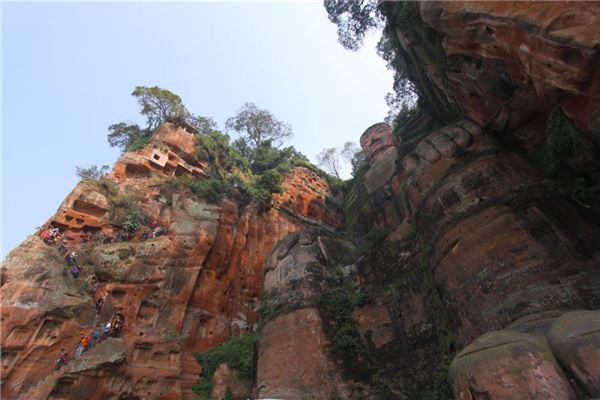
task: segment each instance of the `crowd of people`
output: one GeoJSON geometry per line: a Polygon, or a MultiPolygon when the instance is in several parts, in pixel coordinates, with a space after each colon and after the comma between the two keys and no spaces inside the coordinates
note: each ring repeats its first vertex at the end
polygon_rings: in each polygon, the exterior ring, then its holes
{"type": "MultiPolygon", "coordinates": [[[[110,337],[120,337],[120,336],[124,321],[123,315],[117,313],[102,326],[97,324],[94,330],[88,333],[82,332],[74,353],[76,359],[81,358],[84,353],[94,348],[96,344],[110,337]]],[[[69,359],[68,353],[65,348],[62,348],[56,361],[55,366],[55,371],[59,370],[68,363],[69,359]]]]}
{"type": "MultiPolygon", "coordinates": [[[[116,313],[102,325],[97,324],[94,330],[90,332],[83,332],[74,351],[75,359],[79,359],[85,352],[90,350],[95,347],[97,343],[110,337],[119,337],[124,324],[124,318],[120,313],[116,313]]],[[[70,272],[74,279],[78,279],[86,269],[78,262],[78,255],[76,251],[72,251],[67,248],[69,241],[61,232],[60,229],[50,225],[47,229],[42,232],[40,236],[44,242],[49,245],[54,245],[58,243],[58,249],[60,253],[64,255],[65,261],[70,268],[70,272]]],[[[88,274],[85,280],[86,284],[95,306],[98,316],[100,316],[107,301],[107,295],[105,294],[96,300],[96,295],[99,289],[99,279],[93,272],[88,274]]],[[[69,360],[69,355],[65,348],[62,348],[56,361],[54,371],[60,370],[69,360]]],[[[156,237],[166,233],[163,228],[156,225],[144,240],[149,236],[156,237]]]]}
{"type": "MultiPolygon", "coordinates": [[[[93,300],[98,316],[100,316],[107,301],[106,294],[95,299],[99,288],[99,278],[92,272],[86,273],[84,266],[80,265],[77,252],[69,250],[69,245],[74,242],[75,238],[70,237],[59,228],[51,224],[41,232],[40,237],[46,245],[58,245],[58,250],[65,258],[66,263],[70,268],[70,273],[74,279],[78,279],[83,274],[90,294],[93,300]]],[[[116,235],[99,231],[92,232],[84,231],[79,234],[79,243],[95,242],[108,243],[137,240],[144,241],[150,238],[156,238],[167,234],[167,230],[158,224],[157,220],[149,219],[145,228],[141,228],[135,231],[128,231],[120,230],[116,235]]],[[[116,313],[102,325],[96,325],[95,329],[88,333],[83,332],[74,351],[75,359],[79,359],[86,352],[95,347],[97,343],[110,337],[119,337],[124,324],[124,319],[121,314],[116,313]]],[[[58,371],[69,362],[69,355],[65,348],[62,348],[56,361],[54,371],[58,371]]]]}
{"type": "Polygon", "coordinates": [[[60,230],[61,229],[51,226],[49,228],[42,232],[41,237],[41,238],[46,244],[51,245],[56,243],[61,239],[61,235],[60,230]]]}
{"type": "MultiPolygon", "coordinates": [[[[144,241],[150,238],[156,238],[167,234],[167,230],[163,227],[159,225],[156,221],[152,220],[147,223],[147,227],[139,229],[135,231],[129,231],[121,230],[115,235],[111,233],[99,231],[84,231],[79,234],[79,244],[95,242],[104,244],[108,243],[139,240],[137,241],[144,241]]],[[[63,234],[59,228],[50,225],[47,229],[42,232],[40,236],[46,244],[51,245],[61,242],[65,246],[74,239],[63,234]]]]}

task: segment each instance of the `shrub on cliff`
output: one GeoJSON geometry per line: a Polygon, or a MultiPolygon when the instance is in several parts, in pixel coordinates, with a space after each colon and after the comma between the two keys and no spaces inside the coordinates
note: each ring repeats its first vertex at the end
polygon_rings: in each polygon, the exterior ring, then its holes
{"type": "Polygon", "coordinates": [[[553,179],[564,195],[568,196],[584,208],[588,208],[600,215],[600,182],[596,177],[600,165],[597,161],[598,150],[593,142],[575,128],[572,121],[567,117],[561,109],[557,107],[549,114],[546,131],[546,140],[541,150],[535,155],[534,160],[543,173],[548,177],[553,179]]]}
{"type": "Polygon", "coordinates": [[[149,129],[142,129],[138,124],[128,124],[124,122],[109,125],[108,143],[113,147],[119,147],[124,152],[138,150],[144,147],[148,144],[152,131],[149,129]]]}
{"type": "Polygon", "coordinates": [[[103,177],[107,172],[109,168],[108,164],[100,167],[96,165],[91,166],[86,168],[77,166],[75,168],[77,176],[82,180],[91,180],[96,181],[103,177]]]}
{"type": "Polygon", "coordinates": [[[216,130],[212,130],[198,136],[198,143],[196,149],[196,154],[199,159],[208,161],[214,169],[215,175],[222,176],[234,167],[240,168],[242,170],[249,170],[248,160],[230,145],[229,141],[230,139],[228,135],[216,130]]]}
{"type": "Polygon", "coordinates": [[[424,22],[420,14],[418,2],[405,1],[349,0],[325,0],[324,4],[330,20],[337,25],[339,42],[347,49],[356,50],[361,47],[366,33],[374,28],[383,27],[381,38],[377,46],[378,53],[387,63],[388,68],[394,72],[393,91],[384,96],[390,109],[386,120],[393,125],[394,131],[398,127],[394,118],[404,109],[411,109],[416,105],[427,110],[432,117],[439,122],[448,122],[456,118],[458,110],[454,104],[438,96],[428,81],[423,79],[422,64],[426,62],[435,66],[441,74],[447,67],[447,58],[442,45],[443,35],[424,22]],[[398,31],[412,44],[405,50],[398,38],[398,31]]]}
{"type": "Polygon", "coordinates": [[[255,367],[254,362],[255,350],[255,346],[258,340],[258,334],[254,333],[250,333],[243,336],[230,338],[229,340],[203,353],[194,353],[194,355],[202,367],[202,375],[199,381],[192,389],[202,399],[210,400],[212,392],[212,379],[215,371],[221,364],[226,363],[232,368],[236,370],[241,378],[246,379],[253,380],[255,375],[255,367]]]}
{"type": "Polygon", "coordinates": [[[560,108],[556,108],[548,115],[546,134],[546,140],[540,152],[537,156],[538,163],[544,173],[550,177],[556,177],[570,173],[572,169],[569,163],[570,159],[588,155],[590,158],[594,156],[592,150],[594,146],[589,139],[575,128],[573,124],[560,108]]]}
{"type": "Polygon", "coordinates": [[[217,178],[210,178],[203,180],[197,180],[189,182],[189,187],[194,194],[207,200],[212,203],[217,203],[221,201],[225,195],[229,193],[227,184],[221,179],[217,178]]]}
{"type": "Polygon", "coordinates": [[[126,194],[124,195],[118,195],[109,198],[110,206],[109,218],[111,223],[115,225],[120,226],[123,230],[131,232],[137,230],[141,225],[144,218],[143,210],[139,207],[138,203],[131,195],[126,194]]]}

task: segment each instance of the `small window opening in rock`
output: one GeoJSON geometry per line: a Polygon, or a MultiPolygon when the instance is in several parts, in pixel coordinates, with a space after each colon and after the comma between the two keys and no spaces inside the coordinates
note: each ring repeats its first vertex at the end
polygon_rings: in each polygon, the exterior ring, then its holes
{"type": "Polygon", "coordinates": [[[492,35],[496,32],[491,28],[488,26],[486,26],[485,31],[487,34],[492,35]]]}
{"type": "Polygon", "coordinates": [[[80,218],[76,218],[76,223],[79,224],[83,224],[84,222],[84,220],[80,218]]]}

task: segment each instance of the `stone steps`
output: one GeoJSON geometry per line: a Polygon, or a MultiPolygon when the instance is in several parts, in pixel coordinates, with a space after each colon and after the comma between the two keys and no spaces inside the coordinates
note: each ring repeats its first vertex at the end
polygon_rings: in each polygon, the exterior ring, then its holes
{"type": "MultiPolygon", "coordinates": [[[[98,353],[105,349],[107,347],[111,348],[114,347],[114,342],[121,339],[108,338],[100,342],[93,348],[87,351],[78,359],[72,359],[58,371],[53,371],[50,375],[46,376],[43,380],[32,386],[23,393],[18,396],[19,399],[34,399],[34,394],[38,396],[42,393],[43,399],[47,398],[55,387],[56,383],[59,379],[72,373],[76,373],[80,371],[85,363],[86,359],[89,360],[93,354],[98,353]]],[[[104,362],[97,362],[98,366],[104,362]]]]}

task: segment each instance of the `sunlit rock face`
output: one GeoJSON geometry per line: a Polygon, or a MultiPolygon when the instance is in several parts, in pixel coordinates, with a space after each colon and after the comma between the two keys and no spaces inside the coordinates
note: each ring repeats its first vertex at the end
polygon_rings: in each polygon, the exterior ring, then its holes
{"type": "MultiPolygon", "coordinates": [[[[167,177],[205,179],[213,166],[197,158],[194,131],[171,124],[161,125],[148,147],[122,156],[103,185],[80,182],[42,229],[10,253],[0,271],[2,370],[3,398],[168,399],[192,398],[191,388],[201,371],[191,352],[209,350],[232,336],[258,330],[258,304],[276,310],[263,324],[256,353],[256,382],[239,381],[235,371],[222,364],[214,376],[213,396],[221,399],[229,385],[237,399],[254,387],[254,397],[301,399],[355,398],[346,365],[335,357],[322,302],[332,271],[343,272],[367,298],[347,313],[378,374],[373,390],[391,381],[401,393],[396,398],[413,398],[450,383],[452,393],[438,398],[475,399],[567,399],[599,397],[600,226],[596,215],[554,186],[521,155],[533,158],[545,141],[549,111],[558,107],[597,145],[600,135],[598,36],[599,8],[595,3],[409,2],[417,10],[409,29],[396,26],[395,33],[432,109],[404,127],[401,139],[383,122],[369,127],[359,139],[369,167],[343,198],[332,194],[326,180],[307,168],[295,168],[287,175],[269,205],[241,207],[233,197],[212,205],[181,188],[165,183],[167,177]],[[117,312],[126,320],[120,337],[107,340],[59,372],[50,374],[61,347],[72,355],[80,334],[117,312]],[[142,238],[142,230],[124,241],[97,240],[119,234],[114,197],[126,194],[135,201],[152,224],[163,228],[167,234],[142,238]],[[56,245],[46,245],[40,237],[49,223],[66,231],[66,247],[77,251],[80,264],[100,278],[99,294],[92,298],[81,280],[73,279],[56,245]],[[98,317],[93,301],[105,293],[109,300],[98,317]]],[[[351,367],[362,372],[368,363],[363,358],[351,367]]]]}
{"type": "Polygon", "coordinates": [[[190,352],[209,349],[229,338],[253,330],[257,319],[257,309],[263,281],[263,265],[273,246],[283,237],[306,226],[317,226],[331,230],[341,225],[339,198],[333,196],[325,179],[305,168],[296,168],[284,178],[283,191],[268,209],[251,205],[241,209],[236,201],[227,198],[215,205],[193,196],[183,187],[165,186],[165,178],[173,175],[202,178],[211,166],[194,158],[196,142],[192,133],[165,123],[145,149],[124,154],[103,184],[80,183],[38,233],[43,233],[50,224],[65,231],[67,250],[76,252],[83,276],[74,280],[57,244],[47,245],[36,235],[30,237],[8,255],[2,266],[2,286],[0,290],[2,310],[2,396],[6,398],[69,398],[104,399],[121,397],[175,399],[192,397],[191,386],[197,382],[200,369],[190,352]],[[120,313],[125,322],[116,352],[122,356],[110,358],[109,343],[83,354],[84,368],[71,363],[59,373],[51,373],[61,348],[66,348],[72,358],[81,333],[90,333],[97,323],[104,324],[114,313],[120,313]],[[136,234],[123,240],[104,240],[109,236],[115,238],[122,232],[112,223],[114,215],[113,197],[126,195],[138,204],[147,220],[136,234]],[[96,295],[92,298],[83,277],[93,272],[101,282],[96,295]],[[142,237],[144,230],[162,226],[167,235],[142,237]],[[94,302],[105,294],[108,300],[99,316],[96,311],[94,302]],[[294,201],[282,210],[287,198],[294,201]],[[302,196],[286,193],[291,188],[302,196]]]}

